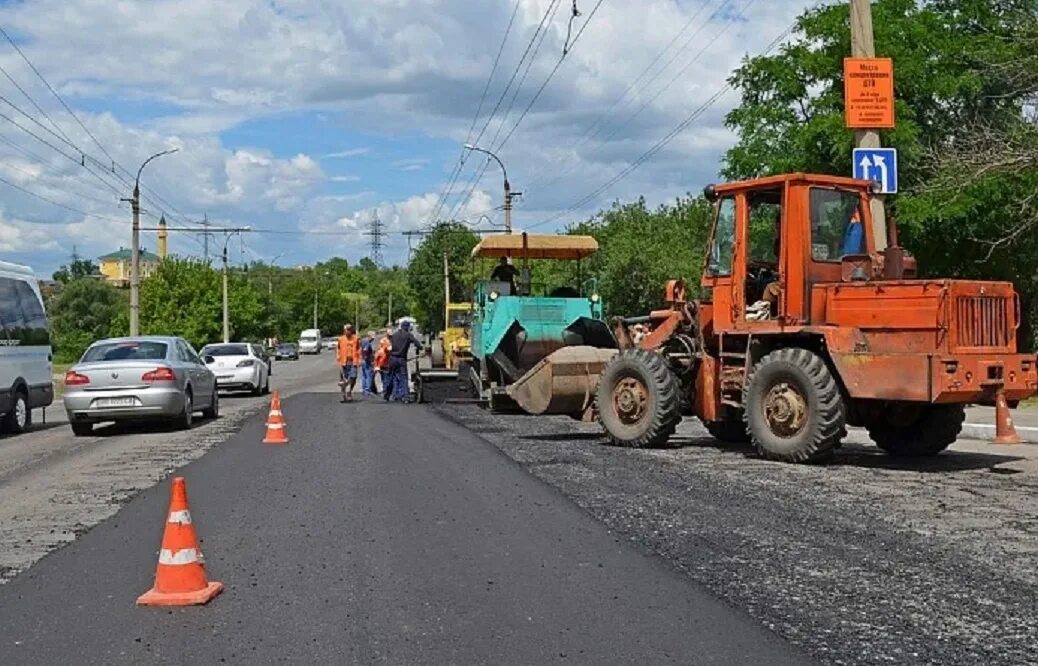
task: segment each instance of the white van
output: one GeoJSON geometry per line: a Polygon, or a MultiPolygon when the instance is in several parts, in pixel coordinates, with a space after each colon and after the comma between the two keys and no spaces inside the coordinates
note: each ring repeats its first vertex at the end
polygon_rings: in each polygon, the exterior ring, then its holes
{"type": "Polygon", "coordinates": [[[27,267],[0,261],[0,416],[0,426],[6,432],[21,433],[31,424],[31,409],[48,406],[53,402],[52,353],[48,323],[38,283],[31,269],[27,267]]]}
{"type": "Polygon", "coordinates": [[[301,332],[298,345],[300,353],[309,354],[319,354],[321,351],[322,341],[322,337],[320,329],[306,329],[301,332]]]}

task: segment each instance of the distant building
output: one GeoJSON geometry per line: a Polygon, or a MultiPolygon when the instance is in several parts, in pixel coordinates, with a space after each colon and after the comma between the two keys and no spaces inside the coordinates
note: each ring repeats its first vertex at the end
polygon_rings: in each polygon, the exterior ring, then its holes
{"type": "MultiPolygon", "coordinates": [[[[112,285],[123,287],[128,286],[130,281],[131,249],[121,248],[118,251],[99,257],[100,271],[105,280],[112,285]]],[[[142,248],[140,252],[140,279],[148,278],[157,268],[161,260],[159,256],[149,252],[142,248]]]]}

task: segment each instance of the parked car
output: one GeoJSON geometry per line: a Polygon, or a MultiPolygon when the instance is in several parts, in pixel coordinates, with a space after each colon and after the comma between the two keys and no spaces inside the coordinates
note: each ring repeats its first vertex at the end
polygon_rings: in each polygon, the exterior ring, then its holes
{"type": "Polygon", "coordinates": [[[281,343],[275,348],[274,353],[275,360],[299,360],[299,350],[297,345],[293,343],[281,343]]]}
{"type": "Polygon", "coordinates": [[[300,353],[309,354],[319,354],[321,351],[321,333],[319,329],[306,329],[301,332],[298,345],[300,353]]]}
{"type": "Polygon", "coordinates": [[[50,337],[47,319],[37,280],[29,267],[0,261],[0,429],[12,433],[23,433],[31,423],[33,408],[49,406],[53,401],[54,392],[53,388],[50,337]]]}
{"type": "Polygon", "coordinates": [[[270,368],[265,354],[258,345],[243,343],[210,344],[202,348],[201,353],[210,369],[215,373],[218,388],[222,390],[247,390],[256,395],[268,393],[270,384],[270,368]]]}
{"type": "Polygon", "coordinates": [[[333,337],[329,337],[324,339],[323,344],[323,348],[327,350],[336,350],[338,342],[338,338],[333,337]]]}
{"type": "Polygon", "coordinates": [[[182,429],[191,428],[195,411],[201,411],[206,418],[217,418],[219,411],[219,401],[215,376],[191,346],[183,338],[168,336],[142,336],[107,339],[93,343],[84,353],[80,361],[69,369],[65,376],[64,404],[72,430],[76,436],[88,436],[97,422],[108,421],[153,420],[167,421],[182,429]]]}

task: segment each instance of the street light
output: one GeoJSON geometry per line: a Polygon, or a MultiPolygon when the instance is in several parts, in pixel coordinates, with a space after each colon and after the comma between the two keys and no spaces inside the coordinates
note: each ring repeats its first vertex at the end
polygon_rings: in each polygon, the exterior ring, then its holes
{"type": "Polygon", "coordinates": [[[121,200],[130,202],[132,206],[132,233],[130,279],[130,318],[129,327],[131,336],[139,335],[139,299],[140,265],[140,176],[145,166],[153,160],[161,156],[177,152],[179,148],[175,148],[154,154],[143,162],[137,172],[132,198],[121,200]]]}
{"type": "Polygon", "coordinates": [[[494,159],[499,165],[502,171],[504,180],[504,204],[503,208],[505,213],[505,233],[510,234],[512,230],[511,218],[513,197],[521,196],[522,192],[512,192],[504,163],[500,159],[497,155],[490,151],[471,144],[467,143],[463,145],[466,150],[483,153],[494,159]]]}

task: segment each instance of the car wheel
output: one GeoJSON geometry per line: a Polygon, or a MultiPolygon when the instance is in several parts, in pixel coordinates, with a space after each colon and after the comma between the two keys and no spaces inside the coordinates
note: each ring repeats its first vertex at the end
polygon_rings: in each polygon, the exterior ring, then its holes
{"type": "Polygon", "coordinates": [[[23,389],[19,389],[15,394],[14,401],[10,411],[3,418],[2,425],[2,429],[6,432],[14,434],[20,434],[25,432],[31,424],[31,411],[28,406],[26,394],[23,389]]]}
{"type": "Polygon", "coordinates": [[[93,431],[93,423],[89,422],[69,422],[74,436],[79,437],[84,437],[92,435],[93,431]]]}
{"type": "Polygon", "coordinates": [[[203,416],[208,419],[217,419],[219,416],[219,399],[218,392],[214,389],[212,396],[210,407],[204,410],[203,411],[203,416]]]}
{"type": "Polygon", "coordinates": [[[189,430],[192,426],[194,409],[192,393],[189,388],[185,393],[183,410],[181,414],[174,419],[174,423],[177,429],[184,430],[189,430]]]}

